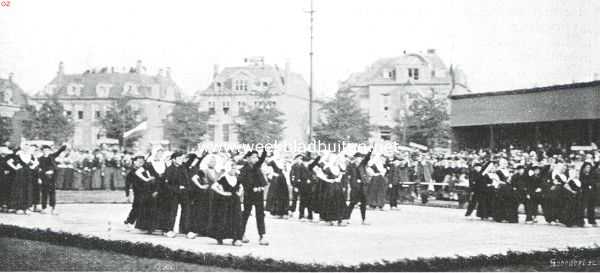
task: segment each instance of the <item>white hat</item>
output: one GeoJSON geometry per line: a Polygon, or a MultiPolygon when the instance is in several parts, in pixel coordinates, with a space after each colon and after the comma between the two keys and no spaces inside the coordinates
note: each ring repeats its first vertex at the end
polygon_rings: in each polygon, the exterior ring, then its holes
{"type": "Polygon", "coordinates": [[[0,148],[0,154],[11,154],[14,152],[7,147],[3,146],[1,147],[0,148]]]}

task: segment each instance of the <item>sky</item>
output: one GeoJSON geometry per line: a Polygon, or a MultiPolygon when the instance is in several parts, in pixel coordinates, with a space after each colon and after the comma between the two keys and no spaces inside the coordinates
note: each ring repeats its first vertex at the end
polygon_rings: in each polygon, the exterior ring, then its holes
{"type": "MultiPolygon", "coordinates": [[[[0,77],[5,78],[12,71],[17,83],[30,94],[40,91],[55,75],[60,61],[64,62],[66,73],[80,73],[92,67],[132,67],[140,59],[152,75],[162,68],[171,66],[172,76],[187,96],[208,87],[215,63],[221,67],[243,65],[244,57],[263,56],[266,63],[283,66],[289,61],[292,71],[302,74],[309,81],[309,18],[310,0],[221,0],[217,1],[149,0],[10,0],[10,7],[0,7],[0,77]]],[[[434,48],[446,63],[461,67],[466,72],[469,88],[475,92],[497,91],[594,80],[594,73],[600,73],[600,1],[595,0],[461,1],[439,0],[411,1],[399,0],[314,0],[314,88],[317,96],[331,96],[337,89],[338,83],[354,72],[360,72],[379,58],[399,56],[403,51],[418,52],[434,48]]]]}

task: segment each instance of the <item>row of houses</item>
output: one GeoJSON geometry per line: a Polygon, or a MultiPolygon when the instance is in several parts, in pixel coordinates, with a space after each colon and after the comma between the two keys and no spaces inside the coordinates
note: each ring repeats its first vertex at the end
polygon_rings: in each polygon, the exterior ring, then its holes
{"type": "MultiPolygon", "coordinates": [[[[132,106],[141,112],[141,120],[146,121],[146,129],[138,143],[142,146],[166,140],[163,121],[178,103],[185,101],[196,103],[201,111],[208,111],[210,115],[208,133],[204,141],[238,143],[237,135],[235,130],[236,118],[240,112],[253,107],[275,107],[284,114],[285,124],[283,140],[287,142],[308,142],[308,131],[309,87],[306,80],[299,74],[291,71],[289,63],[282,68],[265,63],[261,57],[246,59],[243,65],[220,68],[215,64],[212,80],[208,86],[195,92],[192,97],[186,97],[171,76],[171,68],[160,69],[155,75],[147,73],[141,60],[128,70],[117,71],[113,68],[92,69],[76,73],[66,73],[64,64],[60,62],[56,74],[42,90],[29,97],[11,78],[0,80],[0,115],[13,117],[25,104],[40,105],[51,97],[55,97],[65,106],[65,115],[71,117],[75,124],[75,132],[72,141],[74,146],[84,148],[95,148],[105,136],[97,121],[109,110],[115,100],[125,97],[129,98],[132,106]]],[[[375,139],[392,140],[391,130],[393,123],[405,115],[412,95],[434,91],[442,96],[468,92],[466,80],[460,69],[448,68],[435,51],[430,49],[423,53],[405,53],[397,57],[378,60],[362,72],[353,74],[340,83],[339,89],[350,90],[369,117],[374,129],[371,136],[375,139]]],[[[15,130],[15,135],[19,135],[19,130],[15,130]]]]}

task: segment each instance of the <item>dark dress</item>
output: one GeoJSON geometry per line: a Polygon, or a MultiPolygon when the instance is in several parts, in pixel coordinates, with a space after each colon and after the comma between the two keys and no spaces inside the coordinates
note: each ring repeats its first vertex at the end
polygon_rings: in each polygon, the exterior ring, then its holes
{"type": "Polygon", "coordinates": [[[221,186],[225,192],[231,193],[231,196],[224,196],[215,192],[214,193],[210,204],[208,225],[207,230],[207,236],[219,240],[228,239],[241,240],[243,235],[242,227],[241,206],[240,198],[237,194],[241,184],[237,180],[233,186],[229,183],[225,175],[216,182],[221,185],[221,186]]]}
{"type": "Polygon", "coordinates": [[[563,206],[559,216],[559,221],[564,224],[568,227],[575,226],[584,227],[584,213],[581,187],[575,183],[575,181],[571,180],[567,183],[567,187],[568,187],[576,193],[574,193],[564,188],[561,189],[561,196],[563,200],[563,206]]]}
{"type": "Polygon", "coordinates": [[[382,208],[385,203],[387,182],[385,177],[381,173],[377,167],[373,165],[371,167],[375,174],[370,180],[367,189],[367,201],[369,206],[374,207],[382,208]]]}
{"type": "MultiPolygon", "coordinates": [[[[196,186],[195,183],[191,183],[190,197],[191,207],[191,220],[190,218],[191,231],[201,236],[207,236],[207,229],[209,216],[210,194],[209,195],[210,188],[202,189],[196,186]]],[[[200,184],[210,186],[209,181],[205,178],[205,174],[200,170],[195,170],[199,178],[200,184]]]]}
{"type": "MultiPolygon", "coordinates": [[[[131,170],[131,172],[127,175],[127,179],[131,184],[134,189],[135,198],[133,202],[137,202],[137,211],[135,221],[135,227],[138,229],[152,232],[156,229],[157,223],[157,196],[153,196],[153,193],[157,193],[159,180],[155,179],[146,182],[135,174],[135,170],[131,170]]],[[[144,165],[144,175],[148,178],[150,177],[150,173],[144,165]]]]}
{"type": "Polygon", "coordinates": [[[282,172],[277,174],[277,175],[270,178],[269,181],[269,185],[267,197],[266,211],[270,211],[271,215],[278,216],[282,216],[287,215],[289,204],[289,191],[287,183],[285,177],[282,172]]]}
{"type": "Polygon", "coordinates": [[[11,186],[10,201],[8,206],[10,209],[21,210],[25,210],[29,208],[33,203],[33,183],[36,183],[37,178],[34,170],[30,168],[30,164],[24,163],[18,155],[10,157],[13,161],[13,165],[17,166],[21,166],[21,168],[15,171],[15,175],[14,180],[11,186]]]}
{"type": "MultiPolygon", "coordinates": [[[[327,182],[319,179],[322,184],[324,190],[323,197],[320,219],[324,221],[342,221],[345,217],[346,205],[344,191],[342,187],[342,183],[335,182],[333,183],[327,182]]],[[[335,179],[336,177],[330,170],[328,167],[324,172],[328,179],[335,179]]]]}

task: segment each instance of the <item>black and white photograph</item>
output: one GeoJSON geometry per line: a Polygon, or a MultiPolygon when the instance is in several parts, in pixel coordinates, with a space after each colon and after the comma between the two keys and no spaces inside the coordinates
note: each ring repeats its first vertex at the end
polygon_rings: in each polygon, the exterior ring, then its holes
{"type": "Polygon", "coordinates": [[[461,272],[600,271],[600,163],[600,0],[513,0],[219,0],[0,0],[0,272],[236,272],[461,272]]]}

